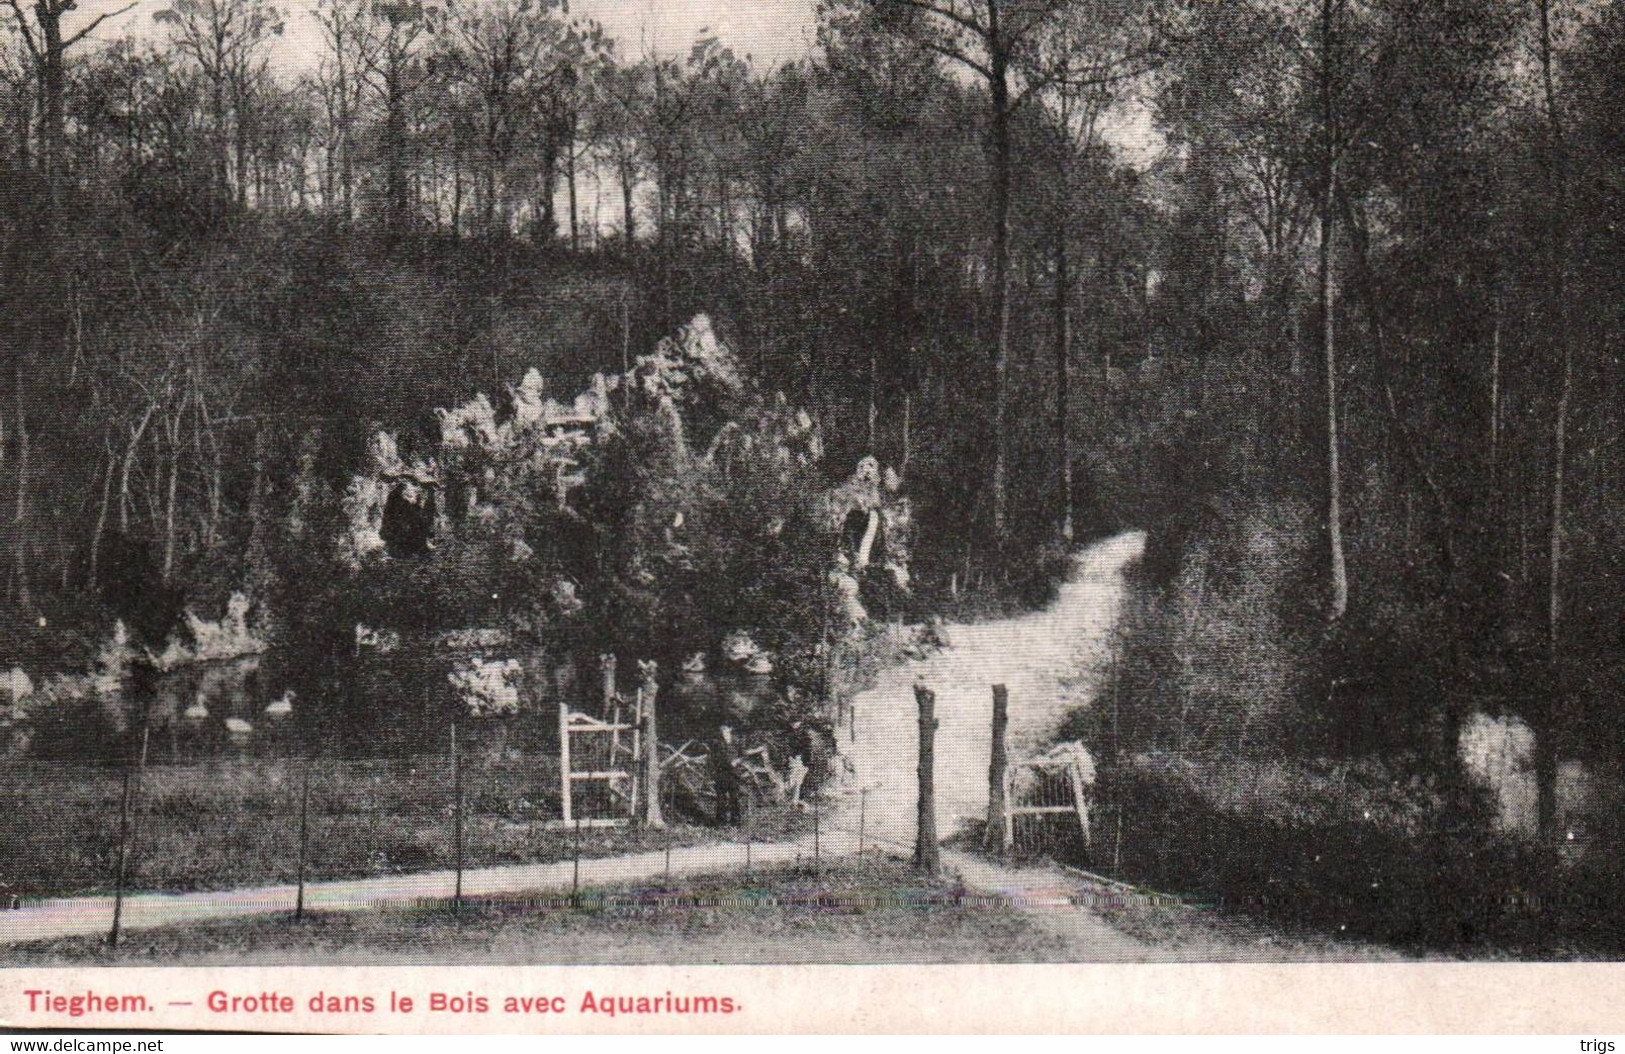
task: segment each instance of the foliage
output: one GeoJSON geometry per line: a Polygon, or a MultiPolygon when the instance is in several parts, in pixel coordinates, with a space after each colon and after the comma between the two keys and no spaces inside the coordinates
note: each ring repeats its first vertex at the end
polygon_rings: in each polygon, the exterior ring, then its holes
{"type": "Polygon", "coordinates": [[[1374,760],[1303,765],[1294,760],[1192,759],[1154,753],[1127,759],[1102,778],[1103,811],[1122,810],[1120,870],[1134,881],[1187,894],[1288,927],[1383,941],[1415,954],[1440,949],[1456,955],[1509,954],[1530,958],[1614,956],[1622,936],[1616,916],[1595,910],[1617,890],[1618,874],[1612,867],[1564,868],[1547,854],[1491,834],[1482,799],[1447,786],[1429,786],[1374,760]]]}
{"type": "Polygon", "coordinates": [[[1299,504],[1283,502],[1256,509],[1232,496],[1189,534],[1171,579],[1162,585],[1146,582],[1118,631],[1127,643],[1116,653],[1109,706],[1096,707],[1094,737],[1112,753],[1156,747],[1181,757],[1249,756],[1315,746],[1314,672],[1320,664],[1314,634],[1305,630],[1314,613],[1303,606],[1304,582],[1312,581],[1310,512],[1299,504]]]}

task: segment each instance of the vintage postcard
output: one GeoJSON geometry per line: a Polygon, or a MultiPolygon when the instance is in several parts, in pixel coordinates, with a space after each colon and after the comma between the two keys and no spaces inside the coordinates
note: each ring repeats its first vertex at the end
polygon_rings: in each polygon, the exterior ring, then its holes
{"type": "Polygon", "coordinates": [[[9,1028],[338,1032],[1319,1031],[1618,1032],[1625,818],[1625,460],[1620,305],[1625,4],[1578,0],[6,0],[0,26],[0,1024],[9,1028]]]}

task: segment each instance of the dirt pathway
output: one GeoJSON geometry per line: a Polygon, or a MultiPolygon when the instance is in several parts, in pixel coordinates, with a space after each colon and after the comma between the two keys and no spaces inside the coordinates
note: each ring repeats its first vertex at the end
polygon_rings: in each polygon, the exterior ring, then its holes
{"type": "Polygon", "coordinates": [[[1074,570],[1052,604],[1038,612],[1003,620],[948,627],[950,647],[927,658],[883,671],[875,687],[857,697],[853,709],[855,730],[843,731],[842,748],[853,761],[859,786],[867,787],[867,828],[888,843],[913,844],[917,796],[918,714],[913,688],[919,682],[935,691],[938,723],[935,776],[939,833],[949,839],[965,822],[986,818],[992,684],[1005,683],[1009,692],[1009,748],[1015,758],[1047,745],[1069,708],[1094,695],[1092,681],[1099,678],[1125,590],[1124,571],[1144,552],[1145,534],[1136,531],[1100,542],[1076,556],[1074,570]],[[1073,686],[1064,702],[1062,680],[1082,677],[1085,683],[1073,686]]]}

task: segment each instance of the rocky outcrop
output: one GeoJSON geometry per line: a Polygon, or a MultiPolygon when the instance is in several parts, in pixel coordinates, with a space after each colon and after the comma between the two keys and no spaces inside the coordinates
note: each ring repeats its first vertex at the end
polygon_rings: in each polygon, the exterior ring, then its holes
{"type": "Polygon", "coordinates": [[[190,643],[173,634],[160,654],[147,653],[149,662],[159,671],[168,671],[190,663],[226,660],[264,653],[269,647],[269,642],[249,627],[247,616],[253,604],[245,594],[239,592],[231,594],[223,617],[217,620],[202,619],[189,607],[182,612],[190,643]]]}
{"type": "Polygon", "coordinates": [[[729,346],[719,339],[709,316],[703,313],[696,315],[673,336],[662,339],[651,354],[638,358],[628,378],[641,394],[657,402],[667,400],[679,406],[701,398],[738,394],[744,387],[737,359],[729,346]]]}
{"type": "Polygon", "coordinates": [[[515,659],[487,659],[476,655],[458,665],[448,676],[448,681],[458,696],[462,707],[467,714],[475,717],[512,715],[518,712],[520,704],[519,681],[523,673],[521,664],[515,659]]]}
{"type": "Polygon", "coordinates": [[[0,700],[14,707],[25,699],[34,694],[34,683],[26,672],[19,667],[13,667],[0,674],[0,700]]]}
{"type": "Polygon", "coordinates": [[[99,650],[89,675],[89,686],[96,694],[106,696],[116,694],[121,688],[130,662],[136,658],[136,653],[130,642],[128,631],[122,621],[116,621],[111,636],[99,650]]]}

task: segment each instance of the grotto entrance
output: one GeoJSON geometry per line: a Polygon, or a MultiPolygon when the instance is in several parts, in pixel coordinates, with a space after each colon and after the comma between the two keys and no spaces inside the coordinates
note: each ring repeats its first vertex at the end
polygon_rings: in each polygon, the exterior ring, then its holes
{"type": "Polygon", "coordinates": [[[398,480],[391,488],[383,509],[380,533],[390,556],[398,558],[420,557],[427,554],[433,547],[436,502],[433,486],[411,478],[398,480]]]}

